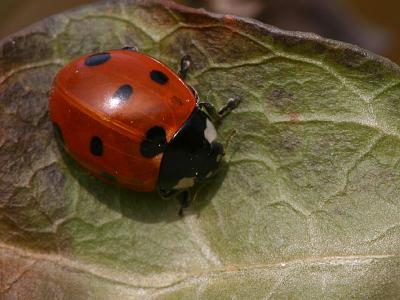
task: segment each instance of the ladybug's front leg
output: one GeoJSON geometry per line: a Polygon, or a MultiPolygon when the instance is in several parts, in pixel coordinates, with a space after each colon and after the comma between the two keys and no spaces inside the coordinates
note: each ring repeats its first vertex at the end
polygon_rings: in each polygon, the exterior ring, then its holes
{"type": "Polygon", "coordinates": [[[238,95],[234,97],[229,99],[225,105],[218,111],[216,109],[211,103],[205,102],[199,102],[198,104],[200,108],[204,109],[210,118],[213,123],[217,123],[220,121],[233,110],[238,107],[239,103],[240,103],[241,99],[238,95]]]}
{"type": "Polygon", "coordinates": [[[188,190],[184,190],[186,191],[183,191],[180,198],[179,197],[180,208],[178,213],[180,217],[183,217],[184,213],[184,210],[188,208],[189,206],[189,201],[190,195],[188,190]]]}
{"type": "Polygon", "coordinates": [[[177,190],[173,191],[166,191],[158,190],[160,196],[164,199],[178,198],[180,207],[178,213],[179,216],[182,217],[184,216],[184,211],[189,207],[190,199],[190,191],[188,190],[181,191],[177,190]]]}
{"type": "Polygon", "coordinates": [[[189,55],[185,55],[181,58],[180,65],[178,72],[179,77],[180,77],[184,80],[186,79],[187,73],[190,67],[191,63],[191,58],[189,55]]]}

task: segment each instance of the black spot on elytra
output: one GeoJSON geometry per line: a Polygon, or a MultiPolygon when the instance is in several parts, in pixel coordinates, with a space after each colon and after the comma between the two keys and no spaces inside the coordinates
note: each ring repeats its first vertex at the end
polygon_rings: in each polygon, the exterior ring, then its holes
{"type": "Polygon", "coordinates": [[[111,59],[111,55],[109,53],[105,52],[101,53],[94,54],[85,59],[85,65],[90,67],[100,65],[106,62],[110,59],[111,59]]]}
{"type": "Polygon", "coordinates": [[[123,85],[114,93],[113,98],[119,99],[121,101],[127,101],[132,94],[133,93],[133,89],[131,85],[127,84],[123,85]]]}
{"type": "Polygon", "coordinates": [[[56,138],[58,142],[62,145],[64,145],[64,140],[62,132],[60,126],[56,123],[55,122],[53,123],[54,133],[56,138]]]}
{"type": "Polygon", "coordinates": [[[150,76],[153,81],[162,85],[166,84],[167,83],[169,79],[167,75],[161,71],[153,70],[152,72],[151,70],[150,76]]]}
{"type": "Polygon", "coordinates": [[[166,138],[166,133],[164,129],[162,127],[158,126],[154,126],[148,130],[146,134],[146,138],[142,141],[140,148],[141,154],[147,158],[151,158],[164,151],[167,143],[166,138]]]}
{"type": "Polygon", "coordinates": [[[95,136],[93,137],[92,138],[90,144],[90,151],[93,155],[98,156],[102,156],[103,154],[103,143],[101,139],[99,137],[95,136]]]}
{"type": "Polygon", "coordinates": [[[112,175],[106,172],[102,172],[101,174],[100,172],[100,176],[109,181],[114,182],[116,181],[116,178],[112,175]]]}

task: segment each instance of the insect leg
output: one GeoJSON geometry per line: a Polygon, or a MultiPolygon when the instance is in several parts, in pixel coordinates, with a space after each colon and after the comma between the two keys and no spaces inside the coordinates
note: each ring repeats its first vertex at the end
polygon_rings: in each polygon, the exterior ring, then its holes
{"type": "Polygon", "coordinates": [[[186,77],[191,64],[191,58],[189,55],[185,55],[181,58],[180,65],[178,72],[178,74],[184,81],[186,77]]]}
{"type": "Polygon", "coordinates": [[[218,111],[216,109],[211,103],[205,102],[199,102],[198,104],[200,108],[204,109],[210,118],[212,122],[218,123],[223,118],[227,115],[233,110],[238,107],[239,103],[241,102],[241,98],[239,96],[235,96],[235,97],[229,99],[225,105],[218,111]]]}
{"type": "Polygon", "coordinates": [[[120,50],[128,50],[136,52],[140,52],[139,51],[138,47],[134,46],[127,46],[125,47],[124,47],[120,50]]]}
{"type": "Polygon", "coordinates": [[[233,110],[236,109],[241,101],[241,99],[239,96],[235,96],[235,97],[229,99],[225,105],[218,111],[218,115],[219,115],[221,119],[227,115],[233,110]]]}
{"type": "Polygon", "coordinates": [[[180,208],[178,213],[180,217],[183,217],[184,213],[184,210],[188,208],[189,206],[189,201],[190,195],[188,190],[184,190],[186,191],[183,191],[180,198],[179,199],[180,204],[180,208]]]}

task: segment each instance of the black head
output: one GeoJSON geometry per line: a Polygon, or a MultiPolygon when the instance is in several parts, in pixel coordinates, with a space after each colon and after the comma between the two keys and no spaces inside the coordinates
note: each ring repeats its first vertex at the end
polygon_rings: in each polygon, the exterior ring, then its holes
{"type": "Polygon", "coordinates": [[[224,154],[222,145],[215,141],[217,135],[215,127],[207,116],[200,108],[196,107],[191,116],[168,144],[166,147],[160,169],[158,188],[161,195],[167,196],[181,190],[185,190],[191,187],[196,183],[201,181],[211,176],[218,167],[222,156],[224,154]]]}

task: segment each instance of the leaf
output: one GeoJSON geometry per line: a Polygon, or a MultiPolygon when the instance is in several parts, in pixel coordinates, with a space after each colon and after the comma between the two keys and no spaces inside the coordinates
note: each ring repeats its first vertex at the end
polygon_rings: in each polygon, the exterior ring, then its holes
{"type": "Polygon", "coordinates": [[[284,31],[247,19],[212,14],[179,6],[167,1],[107,1],[73,10],[45,20],[3,40],[0,45],[0,287],[2,299],[129,299],[140,298],[177,299],[247,298],[294,299],[397,298],[400,292],[400,170],[400,73],[397,65],[354,46],[324,39],[316,35],[284,31]],[[193,204],[184,218],[178,218],[178,202],[162,200],[155,194],[138,193],[106,185],[93,178],[57,149],[48,117],[47,94],[54,76],[61,66],[77,56],[90,52],[118,48],[127,45],[136,46],[176,69],[181,55],[190,54],[195,61],[189,79],[203,99],[220,106],[231,96],[240,95],[243,101],[238,109],[225,119],[219,131],[221,141],[228,144],[225,165],[214,179],[196,190],[193,204]]]}

